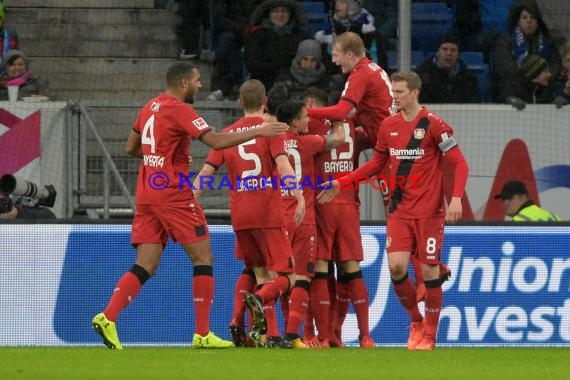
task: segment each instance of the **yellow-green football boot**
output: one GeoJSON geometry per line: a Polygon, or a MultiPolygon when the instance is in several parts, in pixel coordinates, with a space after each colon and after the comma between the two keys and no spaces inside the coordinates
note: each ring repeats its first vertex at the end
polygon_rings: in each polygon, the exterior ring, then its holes
{"type": "Polygon", "coordinates": [[[92,325],[95,330],[102,338],[104,343],[108,348],[113,349],[123,349],[118,337],[115,323],[107,319],[104,313],[98,313],[92,320],[92,325]]]}

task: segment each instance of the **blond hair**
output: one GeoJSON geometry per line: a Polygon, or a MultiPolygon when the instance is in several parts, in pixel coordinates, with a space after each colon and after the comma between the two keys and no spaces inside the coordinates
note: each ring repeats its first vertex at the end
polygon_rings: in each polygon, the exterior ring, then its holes
{"type": "Polygon", "coordinates": [[[421,90],[422,82],[419,76],[416,72],[412,71],[400,71],[392,74],[391,77],[392,82],[406,82],[407,86],[410,91],[415,90],[421,90]]]}
{"type": "Polygon", "coordinates": [[[361,37],[357,34],[353,32],[345,32],[335,38],[333,42],[333,46],[336,45],[339,50],[344,53],[351,51],[359,58],[365,57],[365,50],[363,41],[361,37]]]}
{"type": "Polygon", "coordinates": [[[265,87],[260,80],[252,79],[245,82],[240,86],[239,91],[240,98],[241,104],[244,109],[249,112],[253,112],[257,111],[262,108],[266,95],[265,87]]]}

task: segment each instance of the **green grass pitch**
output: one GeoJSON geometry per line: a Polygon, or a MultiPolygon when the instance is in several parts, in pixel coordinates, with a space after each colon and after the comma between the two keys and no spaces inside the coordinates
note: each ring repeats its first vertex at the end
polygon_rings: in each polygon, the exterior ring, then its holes
{"type": "Polygon", "coordinates": [[[438,348],[432,352],[410,352],[403,348],[381,348],[366,350],[355,348],[320,350],[249,349],[199,350],[186,347],[161,347],[127,348],[123,351],[111,350],[101,347],[1,347],[0,352],[0,380],[43,380],[92,379],[96,380],[187,379],[207,380],[212,379],[296,379],[354,380],[359,379],[475,379],[479,380],[494,379],[564,379],[570,377],[570,362],[567,348],[438,348]]]}

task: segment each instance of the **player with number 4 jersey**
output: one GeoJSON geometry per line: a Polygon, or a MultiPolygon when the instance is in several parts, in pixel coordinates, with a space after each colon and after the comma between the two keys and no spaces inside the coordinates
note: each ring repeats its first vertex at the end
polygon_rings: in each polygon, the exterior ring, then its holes
{"type": "MultiPolygon", "coordinates": [[[[188,103],[193,101],[201,87],[200,74],[197,68],[186,62],[176,62],[169,67],[166,76],[166,91],[148,102],[141,110],[127,141],[125,149],[129,154],[142,159],[136,191],[136,207],[132,230],[132,243],[137,248],[136,262],[118,281],[106,309],[93,318],[92,325],[108,348],[122,349],[115,323],[120,313],[137,295],[146,281],[155,273],[169,237],[182,245],[193,264],[194,275],[192,287],[195,311],[195,321],[196,331],[193,338],[193,348],[229,348],[233,342],[222,340],[209,330],[209,316],[215,288],[209,234],[203,211],[189,188],[182,187],[187,180],[190,139],[198,139],[215,150],[243,143],[258,137],[283,134],[288,127],[280,123],[266,123],[259,128],[232,134],[214,132],[188,103]]],[[[158,326],[147,326],[154,330],[158,326]]]]}

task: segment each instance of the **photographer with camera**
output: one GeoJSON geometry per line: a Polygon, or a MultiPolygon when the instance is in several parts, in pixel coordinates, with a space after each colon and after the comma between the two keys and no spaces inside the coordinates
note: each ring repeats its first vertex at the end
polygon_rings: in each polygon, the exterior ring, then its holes
{"type": "Polygon", "coordinates": [[[56,219],[55,215],[50,209],[54,205],[57,193],[52,185],[47,185],[40,187],[32,182],[20,179],[10,174],[5,174],[0,179],[0,220],[21,219],[56,219]]]}

